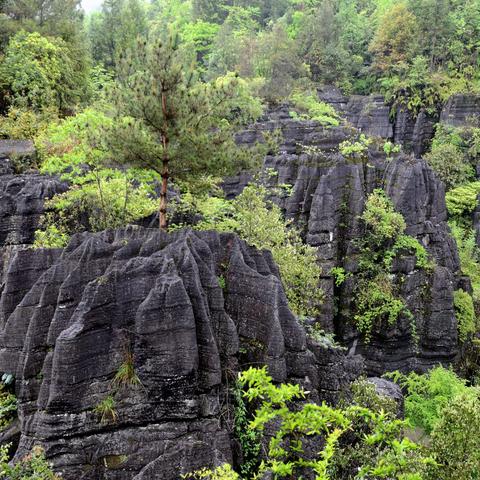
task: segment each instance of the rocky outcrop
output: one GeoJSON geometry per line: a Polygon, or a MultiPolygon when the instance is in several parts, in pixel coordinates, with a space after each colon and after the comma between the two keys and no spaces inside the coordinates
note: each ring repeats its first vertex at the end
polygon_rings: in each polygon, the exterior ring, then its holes
{"type": "Polygon", "coordinates": [[[453,126],[462,126],[472,122],[472,120],[477,120],[480,110],[480,95],[470,94],[458,94],[452,96],[446,103],[441,113],[440,121],[445,124],[453,126]]]}
{"type": "MultiPolygon", "coordinates": [[[[458,252],[448,229],[444,187],[424,161],[403,155],[388,160],[380,149],[373,145],[364,159],[346,159],[339,152],[339,142],[353,133],[345,126],[326,129],[308,122],[296,122],[293,126],[291,119],[277,119],[274,127],[282,131],[284,139],[277,154],[266,156],[264,168],[276,171],[278,176],[269,178],[273,186],[288,184],[293,187],[293,195],[275,199],[284,211],[302,229],[308,243],[318,248],[319,261],[325,273],[322,287],[328,294],[320,320],[324,328],[336,334],[340,341],[364,356],[368,373],[378,375],[389,370],[424,370],[438,363],[453,362],[457,354],[457,326],[453,306],[453,292],[460,280],[458,252]],[[355,240],[365,235],[360,218],[367,196],[376,188],[384,189],[406,221],[408,234],[416,238],[425,246],[436,266],[432,273],[416,269],[414,258],[402,258],[394,270],[402,295],[415,319],[415,329],[410,320],[404,318],[396,326],[383,328],[368,345],[363,343],[352,322],[355,306],[352,302],[358,268],[358,251],[355,240]],[[342,287],[336,287],[328,272],[339,265],[352,274],[342,287]]],[[[227,187],[230,197],[241,191],[244,176],[229,180],[227,187]]],[[[260,132],[272,126],[268,123],[261,123],[252,129],[260,132]]],[[[256,137],[252,130],[240,138],[247,142],[256,137]]]]}
{"type": "Polygon", "coordinates": [[[48,458],[65,479],[172,480],[196,468],[232,460],[231,437],[231,400],[228,394],[238,371],[251,365],[266,365],[276,381],[290,380],[304,385],[312,394],[312,398],[332,400],[361,370],[361,360],[333,347],[323,346],[306,337],[304,330],[289,310],[277,270],[269,253],[256,251],[231,234],[182,232],[170,235],[137,226],[98,234],[77,234],[65,250],[38,250],[18,251],[10,262],[0,300],[0,371],[15,374],[21,424],[20,444],[16,454],[18,459],[35,444],[42,444],[48,458]],[[121,364],[131,361],[141,384],[118,386],[114,380],[121,364]],[[98,407],[109,396],[114,398],[114,411],[102,422],[98,407]]]}

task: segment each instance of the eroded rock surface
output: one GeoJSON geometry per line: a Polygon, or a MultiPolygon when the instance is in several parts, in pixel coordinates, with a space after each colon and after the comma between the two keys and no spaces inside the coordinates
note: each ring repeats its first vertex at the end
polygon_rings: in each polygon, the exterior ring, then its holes
{"type": "MultiPolygon", "coordinates": [[[[284,138],[278,153],[265,157],[264,168],[279,172],[270,182],[275,186],[287,184],[293,186],[293,195],[274,199],[302,230],[308,243],[318,248],[319,261],[325,273],[322,287],[328,294],[320,320],[324,328],[333,332],[356,353],[360,353],[365,357],[368,373],[378,375],[389,370],[425,370],[436,364],[453,362],[457,354],[457,322],[454,315],[453,294],[460,280],[458,252],[448,229],[444,186],[425,162],[412,156],[400,155],[387,159],[380,146],[372,145],[364,159],[344,158],[339,151],[339,143],[353,133],[348,126],[324,128],[311,122],[298,122],[277,114],[276,119],[260,123],[240,136],[238,140],[248,143],[259,137],[261,132],[274,129],[281,130],[284,138]],[[436,267],[430,272],[416,268],[414,257],[404,257],[394,265],[394,273],[400,286],[400,291],[415,319],[415,326],[408,318],[403,318],[393,327],[383,326],[368,345],[364,343],[352,323],[355,306],[353,300],[358,268],[358,249],[355,242],[365,234],[360,218],[368,195],[378,188],[384,189],[406,221],[408,234],[416,238],[426,248],[436,267]],[[340,287],[336,287],[332,278],[328,274],[332,267],[342,267],[353,275],[340,287]]],[[[243,175],[229,180],[225,186],[230,197],[240,192],[247,177],[243,175]]]]}
{"type": "Polygon", "coordinates": [[[138,227],[130,227],[119,231],[76,235],[65,250],[41,250],[18,251],[10,261],[0,302],[0,372],[15,373],[21,425],[20,445],[16,455],[18,459],[35,444],[41,444],[64,479],[172,479],[204,465],[232,461],[231,436],[231,405],[227,393],[239,370],[249,366],[266,364],[275,380],[301,383],[313,394],[311,398],[333,400],[348,383],[359,375],[362,365],[360,359],[335,348],[322,346],[307,338],[303,329],[289,310],[277,270],[269,253],[259,252],[232,235],[211,232],[195,233],[187,231],[172,235],[138,227]],[[131,355],[141,386],[129,385],[121,388],[112,381],[120,367],[131,355]],[[115,418],[102,422],[95,408],[109,396],[115,397],[115,418]]]}

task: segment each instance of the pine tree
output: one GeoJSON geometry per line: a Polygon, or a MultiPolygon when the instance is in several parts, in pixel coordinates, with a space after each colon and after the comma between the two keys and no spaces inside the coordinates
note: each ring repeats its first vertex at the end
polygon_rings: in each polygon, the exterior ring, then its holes
{"type": "Polygon", "coordinates": [[[117,159],[122,163],[152,169],[162,177],[159,212],[161,230],[167,228],[167,192],[170,179],[195,183],[211,173],[218,177],[238,167],[246,157],[235,147],[233,131],[240,124],[250,121],[261,113],[260,103],[248,94],[246,84],[234,75],[218,79],[213,83],[206,84],[198,80],[193,67],[186,68],[183,51],[179,47],[178,34],[170,33],[165,41],[159,40],[152,42],[140,41],[136,49],[121,62],[118,79],[118,86],[112,93],[112,99],[115,103],[116,117],[112,129],[107,132],[107,140],[117,159]]]}

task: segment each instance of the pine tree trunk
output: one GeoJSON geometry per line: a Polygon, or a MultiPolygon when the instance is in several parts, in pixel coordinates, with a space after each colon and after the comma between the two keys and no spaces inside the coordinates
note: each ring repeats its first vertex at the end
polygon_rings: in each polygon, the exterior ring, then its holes
{"type": "Polygon", "coordinates": [[[162,138],[163,151],[162,166],[162,182],[160,195],[159,216],[159,226],[160,230],[167,231],[168,226],[167,213],[167,206],[168,200],[167,196],[168,190],[169,168],[169,153],[168,151],[169,141],[167,125],[167,101],[165,93],[162,93],[162,108],[164,119],[164,130],[161,136],[162,138]]]}
{"type": "Polygon", "coordinates": [[[160,206],[159,213],[160,225],[160,230],[167,230],[168,226],[167,215],[167,204],[168,182],[168,160],[164,159],[163,163],[162,180],[162,187],[160,191],[160,206]]]}

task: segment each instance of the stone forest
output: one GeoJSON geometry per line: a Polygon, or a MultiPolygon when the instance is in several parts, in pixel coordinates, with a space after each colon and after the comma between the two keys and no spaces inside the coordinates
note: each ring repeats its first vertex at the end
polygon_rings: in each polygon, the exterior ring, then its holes
{"type": "Polygon", "coordinates": [[[0,480],[480,480],[480,0],[54,0],[0,0],[0,480]]]}

